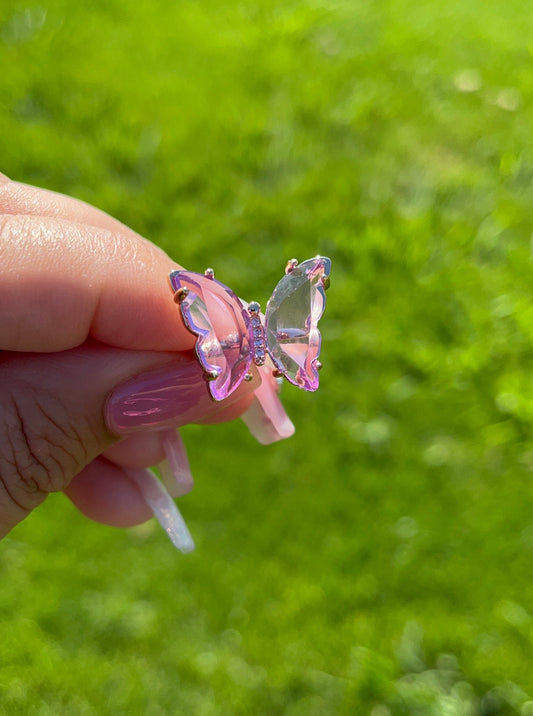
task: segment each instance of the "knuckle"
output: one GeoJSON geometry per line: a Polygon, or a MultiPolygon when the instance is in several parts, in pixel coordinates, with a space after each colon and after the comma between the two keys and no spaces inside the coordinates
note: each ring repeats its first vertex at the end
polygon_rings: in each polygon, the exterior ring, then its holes
{"type": "Polygon", "coordinates": [[[70,480],[83,466],[83,447],[75,430],[63,427],[69,423],[63,414],[64,410],[57,399],[46,395],[46,409],[32,389],[25,385],[18,390],[16,386],[12,387],[9,394],[9,400],[2,402],[4,432],[0,442],[0,481],[12,500],[20,506],[31,508],[35,502],[41,501],[46,494],[64,489],[70,480]]]}

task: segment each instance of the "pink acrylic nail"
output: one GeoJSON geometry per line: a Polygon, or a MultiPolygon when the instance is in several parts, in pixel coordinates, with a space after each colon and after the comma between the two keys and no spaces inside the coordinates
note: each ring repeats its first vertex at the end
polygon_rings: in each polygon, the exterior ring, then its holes
{"type": "Polygon", "coordinates": [[[129,477],[134,481],[148,505],[174,545],[183,553],[187,553],[193,551],[195,547],[193,539],[179,510],[162,483],[148,470],[129,470],[129,477]]]}
{"type": "Polygon", "coordinates": [[[269,377],[263,373],[263,379],[261,385],[254,391],[254,400],[242,419],[258,442],[265,445],[290,437],[295,433],[295,427],[286,413],[277,393],[275,385],[269,377]]]}
{"type": "Polygon", "coordinates": [[[182,426],[200,420],[210,413],[220,409],[220,405],[215,404],[209,395],[203,371],[195,360],[176,359],[174,364],[145,373],[130,380],[117,387],[111,394],[107,400],[105,417],[107,426],[116,435],[127,435],[140,431],[182,426]]]}
{"type": "Polygon", "coordinates": [[[161,443],[165,453],[166,459],[157,465],[163,482],[169,493],[173,497],[180,497],[186,494],[192,490],[194,486],[194,480],[191,471],[184,443],[178,430],[174,429],[162,430],[160,434],[161,443]]]}

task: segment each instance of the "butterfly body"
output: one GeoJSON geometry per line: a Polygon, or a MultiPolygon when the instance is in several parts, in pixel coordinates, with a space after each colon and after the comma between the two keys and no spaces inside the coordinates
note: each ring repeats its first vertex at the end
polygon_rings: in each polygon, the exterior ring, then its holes
{"type": "Polygon", "coordinates": [[[209,382],[209,389],[213,399],[220,401],[232,393],[248,375],[252,362],[259,366],[264,365],[268,354],[278,372],[292,383],[308,391],[315,391],[318,387],[319,354],[321,341],[318,322],[325,308],[325,291],[329,283],[330,261],[327,257],[318,257],[299,263],[292,259],[287,266],[286,275],[280,280],[267,304],[263,323],[259,304],[253,302],[245,306],[231,289],[215,279],[211,268],[205,275],[187,271],[173,271],[170,275],[170,284],[179,305],[185,326],[197,337],[195,348],[196,354],[209,382]],[[210,318],[215,315],[218,319],[217,324],[221,338],[217,336],[210,318]]]}

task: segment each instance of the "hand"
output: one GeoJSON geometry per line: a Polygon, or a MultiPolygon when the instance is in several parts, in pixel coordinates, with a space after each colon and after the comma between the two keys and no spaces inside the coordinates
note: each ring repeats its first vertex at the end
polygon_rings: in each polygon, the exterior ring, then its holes
{"type": "MultiPolygon", "coordinates": [[[[41,189],[15,183],[0,174],[0,456],[0,538],[54,491],[64,491],[83,512],[96,520],[119,526],[138,524],[152,516],[137,487],[139,471],[164,459],[159,422],[147,427],[144,418],[135,418],[124,426],[121,422],[128,396],[149,395],[151,390],[165,391],[164,425],[175,427],[191,422],[214,422],[235,418],[248,408],[261,381],[256,371],[252,382],[244,384],[221,405],[210,400],[201,371],[193,355],[194,337],[184,327],[167,288],[167,274],[178,266],[164,252],[117,221],[85,203],[41,189]]],[[[217,318],[223,332],[224,315],[217,318]]]]}

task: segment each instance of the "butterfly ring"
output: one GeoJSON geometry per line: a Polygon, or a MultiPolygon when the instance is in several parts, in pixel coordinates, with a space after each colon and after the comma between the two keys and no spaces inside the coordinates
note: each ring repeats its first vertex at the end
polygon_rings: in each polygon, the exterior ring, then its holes
{"type": "Polygon", "coordinates": [[[184,326],[196,336],[195,352],[207,379],[210,395],[216,401],[224,400],[245,380],[251,380],[250,370],[252,363],[262,367],[269,356],[272,362],[274,375],[283,376],[290,382],[306,391],[315,391],[319,384],[318,371],[321,366],[319,359],[321,339],[317,324],[324,311],[326,300],[325,292],[329,286],[330,258],[319,256],[299,263],[295,258],[289,261],[282,277],[268,301],[263,320],[260,305],[254,301],[248,304],[240,300],[232,290],[215,278],[213,269],[206,269],[204,274],[180,270],[171,271],[169,280],[174,299],[179,306],[184,326]],[[224,337],[217,336],[210,318],[223,310],[225,318],[224,337]]]}

